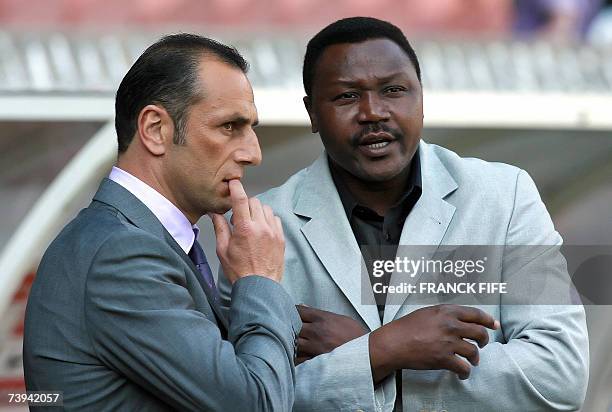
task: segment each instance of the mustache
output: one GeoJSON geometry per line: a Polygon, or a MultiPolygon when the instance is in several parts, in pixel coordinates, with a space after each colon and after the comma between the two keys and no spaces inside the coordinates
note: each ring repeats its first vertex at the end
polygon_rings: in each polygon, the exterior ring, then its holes
{"type": "Polygon", "coordinates": [[[361,130],[354,134],[351,138],[351,142],[353,146],[358,146],[363,137],[369,134],[375,133],[379,133],[384,132],[389,134],[397,140],[403,139],[403,133],[399,130],[391,127],[386,124],[378,122],[379,123],[369,123],[365,125],[361,130]]]}

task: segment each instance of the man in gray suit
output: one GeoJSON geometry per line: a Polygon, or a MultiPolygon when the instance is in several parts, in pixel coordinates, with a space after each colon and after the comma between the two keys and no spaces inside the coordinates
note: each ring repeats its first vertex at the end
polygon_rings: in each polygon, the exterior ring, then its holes
{"type": "MultiPolygon", "coordinates": [[[[505,252],[512,245],[544,245],[548,255],[562,243],[529,175],[516,167],[460,157],[451,151],[420,141],[423,124],[423,100],[420,70],[416,54],[400,30],[389,23],[369,18],[349,18],[331,24],[309,41],[305,57],[303,75],[306,94],[304,101],[314,133],[319,133],[326,151],[315,163],[290,178],[285,184],[260,196],[282,219],[286,236],[286,275],[282,282],[296,302],[308,305],[299,309],[304,323],[299,340],[295,411],[363,410],[368,411],[521,411],[578,409],[584,399],[588,374],[588,343],[583,306],[555,301],[556,305],[526,305],[502,295],[493,304],[447,305],[424,305],[415,294],[373,294],[375,278],[362,277],[361,245],[374,246],[364,260],[394,259],[398,246],[423,245],[435,250],[444,245],[502,245],[503,256],[482,276],[486,282],[501,283],[520,274],[532,286],[539,277],[553,283],[568,276],[563,258],[542,273],[505,252]]],[[[404,279],[399,271],[382,280],[387,286],[399,286],[404,279]]]]}
{"type": "Polygon", "coordinates": [[[165,37],[147,49],[126,74],[116,94],[116,118],[119,152],[117,164],[101,184],[90,205],[62,230],[43,256],[27,305],[24,342],[24,371],[28,390],[62,392],[65,410],[104,411],[206,410],[215,411],[290,410],[294,399],[294,345],[302,323],[292,301],[282,287],[284,239],[280,219],[256,199],[248,199],[240,183],[245,166],[260,164],[261,152],[253,129],[258,119],[251,86],[246,76],[247,64],[235,49],[196,35],[180,34],[165,37]],[[220,311],[218,291],[198,238],[197,219],[208,213],[212,217],[217,238],[217,252],[233,291],[229,319],[220,311]],[[231,207],[234,212],[233,229],[222,215],[231,207]]]}

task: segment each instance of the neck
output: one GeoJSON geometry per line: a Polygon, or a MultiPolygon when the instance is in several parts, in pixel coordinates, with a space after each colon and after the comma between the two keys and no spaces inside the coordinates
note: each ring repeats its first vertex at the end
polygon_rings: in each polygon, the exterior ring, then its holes
{"type": "Polygon", "coordinates": [[[398,175],[386,181],[365,181],[354,176],[342,168],[338,166],[330,159],[329,162],[330,166],[334,171],[337,178],[340,179],[345,186],[358,203],[373,210],[382,217],[383,215],[400,200],[406,189],[410,177],[411,163],[398,175]]]}
{"type": "Polygon", "coordinates": [[[185,216],[191,224],[196,224],[200,217],[195,213],[190,213],[181,206],[179,201],[173,194],[169,187],[163,183],[164,181],[154,167],[147,168],[142,166],[150,163],[144,162],[134,162],[124,156],[119,156],[116,166],[142,181],[166,198],[178,208],[185,216]]]}

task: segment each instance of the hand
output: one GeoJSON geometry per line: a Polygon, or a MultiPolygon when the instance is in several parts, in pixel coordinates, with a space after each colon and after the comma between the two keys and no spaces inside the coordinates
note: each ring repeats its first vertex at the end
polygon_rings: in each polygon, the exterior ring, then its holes
{"type": "Polygon", "coordinates": [[[336,314],[332,312],[317,309],[302,305],[297,305],[296,307],[303,323],[302,329],[298,338],[298,350],[296,364],[301,363],[318,355],[330,352],[345,343],[358,337],[362,336],[368,332],[359,322],[347,316],[336,314]]]}
{"type": "Polygon", "coordinates": [[[369,342],[372,371],[375,383],[377,383],[390,373],[398,369],[411,369],[430,370],[445,369],[456,373],[460,379],[466,379],[470,376],[471,365],[476,366],[479,362],[479,352],[478,347],[483,348],[489,340],[486,328],[499,329],[499,323],[490,315],[476,308],[454,305],[438,305],[420,309],[387,324],[372,333],[369,342]],[[477,346],[464,339],[470,339],[476,342],[477,346]],[[469,361],[468,363],[456,355],[460,355],[469,361]]]}
{"type": "Polygon", "coordinates": [[[279,282],[281,281],[284,268],[284,238],[282,224],[279,218],[273,214],[272,209],[255,198],[248,199],[240,180],[234,179],[229,181],[229,185],[233,214],[232,220],[233,231],[224,217],[218,214],[211,214],[217,241],[216,251],[221,263],[225,275],[232,284],[240,278],[251,275],[260,275],[279,282]]]}

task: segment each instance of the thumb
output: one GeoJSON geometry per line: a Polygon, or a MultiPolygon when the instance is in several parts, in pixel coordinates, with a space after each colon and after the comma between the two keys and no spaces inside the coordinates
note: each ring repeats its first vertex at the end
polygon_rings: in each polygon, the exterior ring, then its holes
{"type": "Polygon", "coordinates": [[[216,239],[217,251],[225,252],[229,244],[231,234],[231,230],[227,221],[223,215],[218,214],[214,213],[210,213],[209,215],[212,221],[214,228],[216,239]]]}

